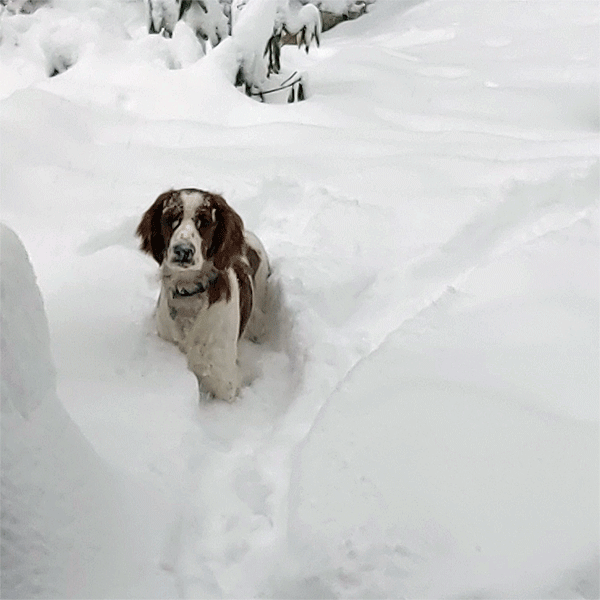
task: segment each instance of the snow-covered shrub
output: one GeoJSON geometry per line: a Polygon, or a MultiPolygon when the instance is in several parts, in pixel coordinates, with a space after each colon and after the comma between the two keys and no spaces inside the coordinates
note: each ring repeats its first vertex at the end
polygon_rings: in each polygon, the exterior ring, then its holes
{"type": "Polygon", "coordinates": [[[74,17],[67,17],[52,27],[45,31],[44,35],[39,37],[39,42],[46,58],[46,71],[50,78],[67,70],[77,62],[81,51],[87,42],[87,37],[82,35],[80,21],[74,17]]]}
{"type": "Polygon", "coordinates": [[[149,33],[161,33],[168,37],[172,37],[175,26],[179,18],[180,8],[180,4],[179,0],[146,0],[148,12],[148,27],[149,33]]]}
{"type": "Polygon", "coordinates": [[[369,5],[374,3],[376,0],[314,0],[315,5],[321,10],[324,31],[330,29],[342,21],[354,19],[366,13],[369,5]]]}
{"type": "Polygon", "coordinates": [[[0,0],[0,7],[5,7],[8,12],[13,14],[22,13],[30,14],[42,6],[50,4],[52,0],[0,0]]]}
{"type": "MultiPolygon", "coordinates": [[[[367,12],[368,6],[374,3],[377,0],[289,0],[290,7],[298,10],[298,7],[307,4],[313,4],[320,10],[323,23],[323,30],[327,30],[335,24],[348,19],[353,19],[367,12]]],[[[244,6],[249,0],[219,0],[225,14],[231,21],[235,14],[235,6],[244,6]]]]}
{"type": "Polygon", "coordinates": [[[0,20],[0,58],[7,63],[16,59],[17,64],[28,64],[27,68],[38,77],[53,77],[71,68],[100,37],[106,24],[93,19],[84,18],[77,12],[63,8],[57,1],[48,6],[44,7],[32,14],[13,14],[6,9],[0,20]]]}
{"type": "Polygon", "coordinates": [[[231,6],[232,34],[239,64],[235,85],[243,86],[248,95],[256,96],[263,100],[266,94],[290,88],[288,101],[300,100],[304,98],[304,84],[300,75],[282,72],[280,57],[283,36],[294,36],[299,46],[308,51],[313,41],[319,46],[321,30],[321,19],[319,10],[312,4],[301,5],[290,0],[233,0],[231,6]]]}
{"type": "Polygon", "coordinates": [[[209,40],[213,47],[228,35],[229,31],[228,18],[225,14],[221,5],[218,0],[146,0],[148,15],[148,33],[161,33],[167,37],[172,37],[177,22],[183,20],[194,32],[203,46],[205,40],[209,40]]]}
{"type": "Polygon", "coordinates": [[[247,95],[259,97],[263,101],[268,94],[289,90],[288,101],[302,100],[305,96],[305,85],[301,76],[295,72],[286,73],[281,67],[281,47],[286,44],[294,43],[308,51],[314,41],[319,46],[322,29],[331,27],[339,22],[360,16],[374,0],[286,0],[147,0],[150,33],[162,33],[168,37],[172,37],[176,22],[181,19],[193,30],[204,49],[206,39],[214,48],[230,33],[234,40],[229,46],[237,64],[235,86],[243,87],[247,95]],[[324,28],[324,17],[327,21],[324,28]]]}
{"type": "Polygon", "coordinates": [[[213,48],[219,44],[223,39],[229,35],[229,22],[228,18],[225,14],[221,5],[217,0],[182,0],[180,13],[181,17],[194,32],[196,36],[201,42],[208,40],[213,48]]]}
{"type": "Polygon", "coordinates": [[[301,100],[305,98],[305,85],[300,74],[286,73],[281,67],[281,47],[286,44],[294,43],[308,51],[314,41],[319,46],[321,32],[344,20],[355,18],[366,12],[367,6],[376,0],[220,0],[225,13],[230,15],[232,35],[235,39],[234,46],[238,55],[239,68],[237,74],[236,85],[243,86],[248,95],[256,96],[263,100],[270,93],[289,89],[288,101],[301,100]]]}

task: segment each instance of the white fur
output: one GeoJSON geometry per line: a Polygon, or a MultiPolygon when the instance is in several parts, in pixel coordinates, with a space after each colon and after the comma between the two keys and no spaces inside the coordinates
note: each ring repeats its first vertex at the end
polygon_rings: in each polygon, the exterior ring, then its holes
{"type": "Polygon", "coordinates": [[[204,295],[185,301],[195,303],[196,314],[188,316],[178,314],[176,318],[172,318],[171,309],[178,304],[172,300],[172,287],[161,289],[157,312],[158,332],[163,339],[176,343],[186,355],[189,369],[196,375],[200,388],[218,398],[233,402],[240,385],[237,363],[237,353],[239,322],[239,290],[236,276],[231,269],[228,274],[232,292],[230,301],[219,301],[209,307],[204,295]]]}
{"type": "Polygon", "coordinates": [[[204,259],[200,250],[202,240],[193,220],[194,213],[198,207],[205,202],[204,198],[200,193],[194,192],[185,192],[181,191],[179,196],[183,199],[184,213],[180,223],[175,229],[169,245],[166,258],[166,262],[171,265],[174,257],[173,250],[174,246],[182,242],[189,242],[198,250],[194,255],[192,264],[185,268],[174,266],[169,267],[174,270],[180,270],[186,272],[192,268],[200,271],[204,265],[204,259]]]}

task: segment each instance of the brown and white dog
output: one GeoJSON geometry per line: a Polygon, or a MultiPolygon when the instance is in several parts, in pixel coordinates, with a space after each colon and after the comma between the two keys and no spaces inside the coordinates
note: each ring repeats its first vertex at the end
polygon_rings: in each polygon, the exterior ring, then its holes
{"type": "Polygon", "coordinates": [[[221,196],[197,189],[169,190],[160,195],[143,216],[137,230],[142,250],[155,258],[161,269],[161,290],[157,308],[157,323],[159,336],[178,345],[187,357],[189,367],[196,376],[201,388],[218,398],[233,401],[240,384],[237,362],[238,340],[243,336],[257,342],[265,333],[267,279],[271,271],[264,247],[255,235],[244,229],[242,219],[221,196]]]}

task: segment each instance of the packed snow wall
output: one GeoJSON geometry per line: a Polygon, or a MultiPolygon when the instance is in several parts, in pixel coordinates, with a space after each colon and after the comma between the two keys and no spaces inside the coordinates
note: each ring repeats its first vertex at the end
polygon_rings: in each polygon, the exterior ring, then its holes
{"type": "Polygon", "coordinates": [[[1,592],[3,598],[76,597],[109,597],[113,594],[125,594],[131,569],[125,511],[119,484],[66,413],[56,395],[55,371],[51,360],[48,325],[41,295],[25,248],[13,231],[2,224],[0,232],[1,246],[1,349],[2,353],[1,374],[1,458],[2,462],[1,489],[1,592]]]}

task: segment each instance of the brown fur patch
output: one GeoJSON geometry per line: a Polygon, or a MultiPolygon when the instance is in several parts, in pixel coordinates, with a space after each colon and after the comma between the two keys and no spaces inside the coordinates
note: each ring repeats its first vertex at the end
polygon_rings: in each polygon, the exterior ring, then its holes
{"type": "Polygon", "coordinates": [[[240,317],[239,337],[241,337],[245,329],[251,314],[253,303],[253,290],[250,272],[248,266],[239,259],[233,266],[238,282],[239,287],[240,317]]]}
{"type": "Polygon", "coordinates": [[[228,277],[226,272],[219,272],[216,278],[209,286],[206,291],[208,298],[209,306],[219,301],[223,300],[227,302],[231,300],[231,289],[228,277]]]}
{"type": "Polygon", "coordinates": [[[261,262],[259,254],[251,247],[247,246],[246,253],[248,260],[250,265],[252,278],[254,279],[255,277],[261,262]]]}
{"type": "Polygon", "coordinates": [[[176,211],[178,191],[170,190],[158,196],[158,197],[152,205],[144,214],[137,228],[136,233],[141,239],[140,249],[151,255],[161,265],[163,261],[173,232],[171,217],[176,217],[175,213],[168,218],[164,218],[163,212],[167,206],[169,211],[176,211]]]}
{"type": "Polygon", "coordinates": [[[227,203],[221,196],[204,192],[204,197],[208,201],[211,212],[214,216],[215,225],[211,232],[211,238],[206,257],[212,260],[216,270],[224,270],[233,266],[234,261],[242,254],[244,246],[244,228],[242,219],[227,203]]]}

